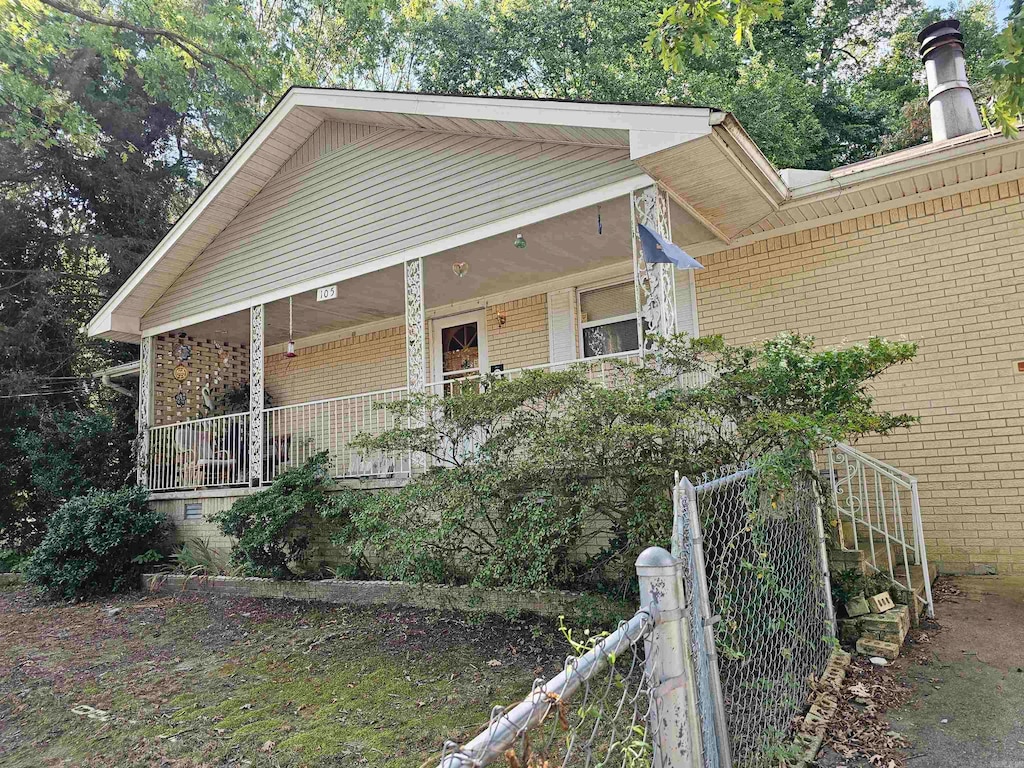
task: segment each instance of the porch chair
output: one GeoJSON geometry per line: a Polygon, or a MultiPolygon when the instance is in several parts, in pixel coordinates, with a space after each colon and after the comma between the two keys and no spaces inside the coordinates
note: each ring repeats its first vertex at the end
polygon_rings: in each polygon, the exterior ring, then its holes
{"type": "Polygon", "coordinates": [[[196,428],[186,424],[179,427],[175,432],[175,440],[182,485],[197,486],[206,484],[209,472],[220,473],[228,483],[235,482],[234,471],[236,460],[228,450],[215,449],[213,445],[213,436],[210,431],[196,428]]]}

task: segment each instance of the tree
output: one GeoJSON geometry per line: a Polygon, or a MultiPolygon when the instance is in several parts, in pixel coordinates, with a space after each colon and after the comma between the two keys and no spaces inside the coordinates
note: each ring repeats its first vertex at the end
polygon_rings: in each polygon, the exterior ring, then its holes
{"type": "MultiPolygon", "coordinates": [[[[90,373],[103,365],[130,359],[138,353],[129,346],[85,339],[83,329],[92,314],[148,253],[206,179],[211,178],[269,105],[280,87],[282,64],[243,6],[214,5],[201,15],[182,2],[117,4],[118,18],[106,8],[29,0],[0,0],[0,364],[0,544],[31,547],[58,501],[84,488],[73,469],[61,489],[39,471],[53,445],[39,446],[32,436],[50,441],[77,435],[83,440],[68,450],[98,447],[96,434],[55,429],[98,407],[116,440],[101,441],[104,450],[90,461],[117,469],[122,483],[132,409],[131,401],[100,394],[90,373]]],[[[104,487],[111,483],[87,471],[85,485],[104,487]]]]}
{"type": "MultiPolygon", "coordinates": [[[[775,0],[714,0],[698,3],[680,0],[664,8],[647,40],[647,48],[657,55],[667,71],[682,71],[692,56],[704,56],[719,49],[727,27],[735,49],[751,51],[762,48],[780,28],[786,29],[790,10],[804,6],[807,30],[819,34],[821,44],[812,63],[812,80],[824,86],[825,82],[814,76],[834,70],[849,87],[862,82],[864,62],[872,60],[869,55],[883,37],[890,36],[898,57],[908,58],[901,44],[909,32],[915,34],[928,23],[956,14],[964,22],[969,62],[984,64],[972,70],[981,95],[992,93],[984,102],[983,116],[1007,135],[1015,136],[1024,106],[1024,17],[1012,9],[1005,28],[997,34],[993,5],[985,0],[939,9],[927,9],[918,0],[867,0],[819,5],[775,0]],[[842,67],[844,57],[855,65],[842,67]]],[[[919,105],[916,99],[900,104],[902,129],[909,128],[919,105]]],[[[905,96],[913,81],[903,76],[894,84],[905,96]]],[[[920,131],[904,132],[905,140],[919,135],[920,131]]],[[[882,103],[892,100],[886,98],[884,90],[876,95],[882,103]]],[[[889,142],[886,150],[903,142],[889,142]]],[[[790,49],[799,53],[800,45],[790,49]]],[[[888,64],[896,63],[890,55],[888,64]]]]}

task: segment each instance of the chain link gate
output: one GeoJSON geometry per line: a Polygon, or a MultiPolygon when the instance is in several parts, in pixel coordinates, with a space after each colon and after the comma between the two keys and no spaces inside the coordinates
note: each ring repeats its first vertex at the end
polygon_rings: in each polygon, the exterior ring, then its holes
{"type": "Polygon", "coordinates": [[[812,477],[794,479],[792,485],[773,498],[759,489],[757,467],[753,464],[723,468],[695,486],[685,477],[677,483],[674,494],[673,553],[682,566],[692,626],[691,649],[705,768],[777,766],[789,748],[791,719],[801,712],[811,691],[811,681],[822,675],[836,641],[819,500],[815,481],[812,477]]]}

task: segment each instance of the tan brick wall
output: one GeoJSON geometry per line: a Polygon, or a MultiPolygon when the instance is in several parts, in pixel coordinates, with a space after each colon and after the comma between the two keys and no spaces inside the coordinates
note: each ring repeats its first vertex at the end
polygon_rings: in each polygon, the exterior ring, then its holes
{"type": "Polygon", "coordinates": [[[407,377],[404,326],[346,338],[296,350],[297,356],[289,359],[282,354],[268,356],[265,362],[265,389],[273,397],[272,404],[278,406],[390,389],[405,386],[407,377]]]}
{"type": "Polygon", "coordinates": [[[222,393],[249,381],[249,355],[247,345],[186,337],[160,335],[155,338],[153,376],[154,398],[154,425],[169,424],[208,416],[202,395],[203,387],[207,387],[215,404],[222,393]],[[188,376],[180,385],[180,391],[186,398],[184,406],[176,404],[175,398],[179,392],[179,383],[174,377],[174,370],[180,363],[189,370],[188,376]],[[182,360],[179,351],[182,343],[192,351],[188,359],[182,360]]]}
{"type": "MultiPolygon", "coordinates": [[[[393,328],[298,349],[296,357],[288,359],[282,354],[268,356],[265,362],[265,385],[275,407],[329,398],[405,387],[407,375],[404,325],[393,328]]],[[[547,363],[549,359],[546,294],[541,294],[488,307],[486,313],[488,356],[489,365],[503,364],[506,370],[547,363]],[[503,325],[498,321],[501,313],[506,317],[503,325]]]]}
{"type": "Polygon", "coordinates": [[[865,450],[919,477],[928,556],[950,572],[995,568],[1002,573],[1024,573],[1024,373],[1017,372],[1017,360],[1024,360],[1024,267],[1017,258],[1024,250],[1024,204],[1017,182],[972,191],[781,237],[704,257],[707,270],[696,273],[701,333],[722,334],[732,343],[756,342],[786,330],[814,334],[823,346],[863,341],[874,335],[917,341],[920,351],[914,363],[887,373],[875,387],[879,407],[918,415],[922,422],[904,434],[859,443],[865,450]]]}
{"type": "Polygon", "coordinates": [[[488,356],[488,365],[502,364],[506,370],[549,363],[549,343],[547,319],[547,297],[545,293],[488,307],[486,313],[488,356]],[[500,314],[505,316],[504,325],[499,324],[500,314]]]}

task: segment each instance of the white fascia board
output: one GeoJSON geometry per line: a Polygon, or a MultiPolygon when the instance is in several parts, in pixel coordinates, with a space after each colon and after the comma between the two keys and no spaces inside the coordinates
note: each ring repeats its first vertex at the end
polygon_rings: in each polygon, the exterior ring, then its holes
{"type": "Polygon", "coordinates": [[[551,203],[520,214],[495,221],[487,225],[436,240],[396,254],[360,264],[310,280],[282,287],[253,298],[224,305],[218,308],[151,327],[142,328],[142,335],[150,336],[186,327],[248,309],[254,305],[265,304],[330,284],[347,280],[494,236],[526,227],[551,218],[628,194],[655,183],[646,173],[634,177],[551,203]]]}
{"type": "Polygon", "coordinates": [[[630,159],[635,160],[668,148],[673,147],[707,135],[712,131],[710,124],[706,124],[703,131],[697,132],[682,133],[677,131],[671,131],[631,130],[629,134],[630,140],[630,159]]]}
{"type": "Polygon", "coordinates": [[[97,336],[112,329],[111,316],[124,299],[139,285],[167,252],[188,229],[238,172],[297,104],[297,96],[290,90],[226,165],[180,218],[139,266],[97,313],[87,325],[88,336],[97,336]]]}
{"type": "Polygon", "coordinates": [[[290,92],[299,95],[301,105],[312,108],[339,109],[365,112],[396,113],[490,122],[518,122],[534,124],[633,131],[638,130],[659,131],[696,136],[707,134],[712,109],[704,107],[692,107],[551,101],[525,99],[435,95],[429,94],[373,92],[326,89],[295,88],[290,92]]]}

